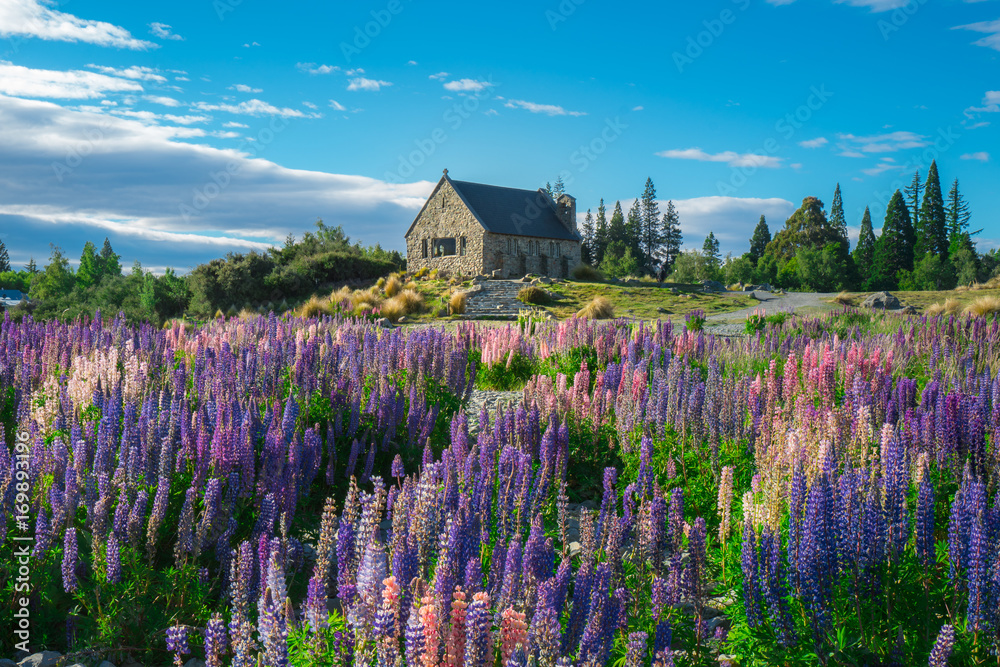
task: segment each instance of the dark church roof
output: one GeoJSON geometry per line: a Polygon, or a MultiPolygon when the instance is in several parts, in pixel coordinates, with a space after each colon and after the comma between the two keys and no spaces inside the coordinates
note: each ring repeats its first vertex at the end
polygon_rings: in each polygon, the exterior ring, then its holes
{"type": "Polygon", "coordinates": [[[568,240],[579,240],[579,236],[566,228],[562,223],[553,205],[546,195],[538,191],[526,190],[448,179],[455,190],[486,229],[493,233],[568,240]]]}

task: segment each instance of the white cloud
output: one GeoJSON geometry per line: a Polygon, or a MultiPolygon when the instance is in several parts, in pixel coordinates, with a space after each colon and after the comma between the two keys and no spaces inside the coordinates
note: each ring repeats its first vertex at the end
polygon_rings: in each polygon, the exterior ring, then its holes
{"type": "Polygon", "coordinates": [[[990,154],[984,151],[960,155],[962,160],[972,160],[984,162],[988,162],[990,158],[990,154]]]}
{"type": "Polygon", "coordinates": [[[125,68],[117,68],[92,64],[88,64],[86,67],[110,76],[161,83],[167,82],[167,78],[160,74],[158,70],[143,66],[133,66],[125,68]]]}
{"type": "Polygon", "coordinates": [[[840,155],[847,157],[861,157],[872,154],[895,152],[928,146],[930,142],[926,136],[906,131],[898,131],[878,135],[860,136],[849,134],[838,134],[838,146],[841,150],[840,155]]]}
{"type": "Polygon", "coordinates": [[[297,118],[318,117],[318,114],[306,114],[298,110],[289,108],[279,108],[258,99],[252,99],[235,105],[229,104],[212,104],[201,102],[194,104],[194,108],[204,111],[221,111],[236,114],[258,116],[266,115],[271,116],[278,116],[288,118],[297,118]]]}
{"type": "Polygon", "coordinates": [[[640,111],[644,110],[644,107],[640,105],[632,108],[632,111],[640,111]]]}
{"type": "Polygon", "coordinates": [[[799,146],[810,149],[818,148],[828,144],[829,140],[824,137],[819,137],[809,140],[800,141],[799,146]]]}
{"type": "Polygon", "coordinates": [[[409,60],[407,63],[408,66],[414,66],[418,65],[418,62],[414,60],[409,60]]]}
{"type": "Polygon", "coordinates": [[[156,22],[149,24],[150,29],[150,33],[159,38],[168,40],[181,41],[185,39],[179,35],[172,33],[170,25],[156,22]]]}
{"type": "Polygon", "coordinates": [[[442,71],[435,74],[429,75],[429,78],[433,80],[442,80],[448,77],[450,73],[442,71]]]}
{"type": "Polygon", "coordinates": [[[3,0],[0,4],[0,36],[6,37],[15,36],[33,37],[49,41],[83,42],[104,46],[133,49],[157,48],[157,45],[147,41],[135,39],[126,29],[106,22],[82,19],[70,14],[47,7],[41,0],[3,0]]]}
{"type": "Polygon", "coordinates": [[[32,255],[38,262],[49,255],[48,243],[56,239],[69,256],[77,256],[86,240],[100,241],[107,235],[127,266],[137,257],[147,266],[170,266],[184,270],[230,251],[244,252],[280,243],[288,233],[299,235],[310,229],[317,217],[337,220],[353,238],[401,249],[405,230],[435,184],[427,181],[396,186],[373,178],[285,168],[266,159],[267,146],[254,146],[257,158],[248,154],[250,143],[225,149],[178,141],[177,128],[149,125],[130,119],[70,110],[53,103],[0,96],[0,155],[0,187],[6,193],[0,205],[0,226],[14,262],[23,263],[32,255]],[[84,137],[95,136],[79,169],[67,167],[68,159],[84,137]],[[231,179],[220,189],[210,175],[229,172],[231,179]]]}
{"type": "Polygon", "coordinates": [[[532,113],[540,113],[552,116],[582,116],[587,115],[586,112],[574,111],[568,111],[560,105],[540,104],[522,100],[511,100],[504,105],[510,108],[519,108],[524,109],[532,113]]]}
{"type": "Polygon", "coordinates": [[[693,160],[697,161],[725,163],[733,167],[781,168],[783,158],[772,156],[750,153],[741,154],[734,151],[725,151],[714,154],[708,153],[699,148],[695,147],[687,149],[674,149],[657,152],[656,155],[664,158],[675,159],[693,160]]]}
{"type": "MultiPolygon", "coordinates": [[[[913,0],[833,0],[837,4],[846,4],[856,7],[866,7],[870,8],[872,12],[882,12],[903,7],[909,4],[913,0]]],[[[787,5],[792,3],[796,0],[767,0],[768,3],[777,6],[787,5]]],[[[970,2],[976,0],[966,0],[970,2]]]]}
{"type": "Polygon", "coordinates": [[[973,44],[997,50],[1000,50],[1000,19],[992,21],[987,21],[953,27],[953,29],[962,29],[986,34],[987,36],[976,40],[973,44]]]}
{"type": "Polygon", "coordinates": [[[317,105],[313,103],[308,101],[304,101],[303,103],[302,101],[303,106],[315,110],[319,109],[317,105]]]}
{"type": "Polygon", "coordinates": [[[258,42],[254,41],[252,42],[243,44],[243,47],[245,48],[256,47],[254,46],[259,47],[260,45],[258,42]]]}
{"type": "Polygon", "coordinates": [[[250,127],[246,124],[233,121],[223,123],[223,127],[230,128],[246,128],[250,127]]]}
{"type": "Polygon", "coordinates": [[[987,91],[984,96],[981,107],[971,107],[965,110],[966,115],[970,115],[974,113],[995,113],[1000,112],[1000,91],[987,91]]]}
{"type": "Polygon", "coordinates": [[[176,99],[164,96],[147,95],[143,97],[146,101],[157,104],[170,107],[176,107],[181,106],[181,103],[176,99]]]}
{"type": "MultiPolygon", "coordinates": [[[[187,115],[181,116],[170,114],[157,114],[151,111],[113,108],[107,111],[113,115],[136,120],[148,125],[158,125],[164,121],[185,126],[210,121],[210,117],[203,115],[187,115]]],[[[188,128],[173,128],[173,136],[179,138],[192,138],[205,136],[204,130],[188,128]]]]}
{"type": "Polygon", "coordinates": [[[329,106],[334,109],[338,111],[346,111],[345,107],[337,101],[330,99],[329,102],[329,106]]]}
{"type": "Polygon", "coordinates": [[[861,172],[869,176],[876,176],[887,171],[900,171],[904,169],[904,166],[896,164],[894,159],[887,157],[883,157],[874,167],[863,169],[861,172]]]}
{"type": "Polygon", "coordinates": [[[341,71],[339,66],[319,65],[317,67],[316,63],[297,63],[296,66],[300,70],[310,74],[329,74],[341,71]]]}
{"type": "Polygon", "coordinates": [[[454,92],[478,92],[486,88],[494,86],[491,82],[465,78],[459,80],[447,82],[443,84],[444,89],[454,92]]]}
{"type": "MultiPolygon", "coordinates": [[[[797,207],[792,202],[779,198],[745,198],[713,196],[674,201],[679,216],[686,247],[701,248],[704,239],[711,230],[719,240],[721,252],[741,253],[745,251],[760,216],[765,215],[772,233],[776,232],[797,207]]],[[[660,202],[660,211],[665,210],[665,202],[660,202]]],[[[628,211],[623,201],[623,210],[628,211]]]]}
{"type": "Polygon", "coordinates": [[[30,69],[26,67],[0,62],[0,93],[11,96],[68,99],[90,99],[103,97],[109,92],[142,91],[142,86],[133,80],[109,76],[102,74],[77,70],[63,71],[30,69]]]}
{"type": "Polygon", "coordinates": [[[229,90],[234,90],[238,92],[247,93],[260,93],[264,91],[259,88],[254,88],[248,85],[244,84],[236,84],[229,87],[229,90]]]}
{"type": "Polygon", "coordinates": [[[381,88],[393,85],[391,82],[379,80],[370,79],[363,77],[358,77],[350,80],[347,90],[352,91],[379,91],[381,88]]]}

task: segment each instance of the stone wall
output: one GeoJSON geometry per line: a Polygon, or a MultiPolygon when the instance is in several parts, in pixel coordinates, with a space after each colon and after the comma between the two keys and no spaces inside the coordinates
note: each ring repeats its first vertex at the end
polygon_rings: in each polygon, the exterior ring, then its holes
{"type": "Polygon", "coordinates": [[[581,260],[581,244],[575,241],[563,240],[552,240],[540,238],[487,233],[484,241],[486,273],[498,269],[502,270],[504,277],[511,278],[521,277],[528,273],[536,273],[556,278],[565,278],[568,274],[581,260]],[[508,240],[518,240],[521,251],[516,253],[508,253],[508,240]],[[537,242],[538,254],[526,254],[524,250],[530,240],[537,242]],[[557,244],[558,249],[556,255],[552,255],[551,243],[557,244]]]}
{"type": "Polygon", "coordinates": [[[407,270],[416,271],[424,267],[446,270],[467,275],[475,275],[484,272],[484,230],[449,183],[445,182],[432,196],[417,223],[407,236],[407,270]],[[440,257],[433,257],[432,241],[436,238],[456,238],[456,252],[463,236],[466,240],[465,255],[458,254],[440,257]],[[428,257],[424,259],[422,249],[424,239],[428,246],[428,257]]]}

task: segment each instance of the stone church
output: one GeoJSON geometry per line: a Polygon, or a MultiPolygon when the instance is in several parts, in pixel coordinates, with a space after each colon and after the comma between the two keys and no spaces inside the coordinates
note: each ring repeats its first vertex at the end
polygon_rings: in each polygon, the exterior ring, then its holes
{"type": "Polygon", "coordinates": [[[406,233],[408,270],[415,271],[425,267],[469,275],[484,274],[514,279],[530,272],[563,279],[581,260],[581,236],[577,229],[575,199],[564,193],[554,201],[543,189],[534,191],[452,180],[446,168],[441,179],[406,233]]]}

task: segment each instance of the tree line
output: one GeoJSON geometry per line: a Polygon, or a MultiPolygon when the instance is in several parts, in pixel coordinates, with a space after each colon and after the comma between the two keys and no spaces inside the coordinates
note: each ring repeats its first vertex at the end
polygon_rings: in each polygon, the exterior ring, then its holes
{"type": "Polygon", "coordinates": [[[609,222],[602,198],[595,219],[588,210],[583,227],[584,259],[611,277],[648,274],[682,283],[716,280],[729,284],[768,283],[777,287],[827,292],[842,290],[945,290],[987,280],[1000,272],[1000,258],[995,250],[980,255],[973,238],[983,230],[970,231],[971,212],[956,177],[947,195],[943,195],[937,164],[933,161],[923,181],[919,170],[905,189],[896,191],[889,202],[879,236],[875,234],[869,206],[862,216],[858,243],[852,252],[840,184],[836,186],[828,215],[820,198],[808,196],[774,236],[762,214],[749,241],[749,249],[741,255],[721,257],[719,240],[710,231],[700,250],[680,251],[681,237],[678,216],[671,200],[661,218],[651,178],[626,219],[617,201],[609,222]]]}
{"type": "Polygon", "coordinates": [[[290,234],[281,248],[269,248],[266,252],[232,253],[196,267],[187,276],[179,276],[169,267],[162,276],[145,270],[137,259],[129,273],[123,272],[119,257],[106,237],[100,252],[90,240],[84,246],[78,266],[74,269],[61,247],[52,245],[48,264],[39,270],[33,258],[18,272],[10,266],[8,249],[0,239],[0,289],[21,290],[31,301],[13,309],[16,317],[30,312],[34,318],[71,319],[98,311],[115,314],[121,311],[130,322],[151,321],[158,326],[169,319],[187,315],[202,318],[211,317],[219,311],[232,314],[244,308],[257,308],[269,302],[276,307],[280,302],[305,296],[329,284],[351,280],[375,278],[403,268],[405,262],[399,252],[353,243],[340,226],[330,227],[318,220],[315,233],[307,232],[298,241],[290,234]]]}

